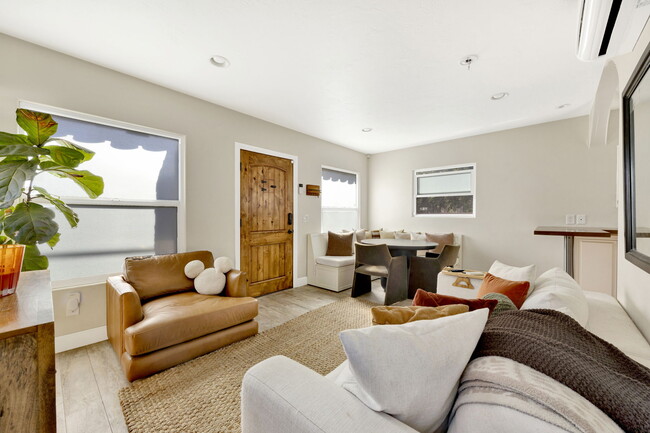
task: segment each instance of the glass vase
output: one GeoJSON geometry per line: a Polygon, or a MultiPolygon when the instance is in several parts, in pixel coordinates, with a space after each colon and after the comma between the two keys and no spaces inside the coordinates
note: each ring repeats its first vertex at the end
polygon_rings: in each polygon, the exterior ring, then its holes
{"type": "Polygon", "coordinates": [[[23,245],[0,245],[0,298],[15,293],[21,270],[24,256],[25,246],[23,245]]]}

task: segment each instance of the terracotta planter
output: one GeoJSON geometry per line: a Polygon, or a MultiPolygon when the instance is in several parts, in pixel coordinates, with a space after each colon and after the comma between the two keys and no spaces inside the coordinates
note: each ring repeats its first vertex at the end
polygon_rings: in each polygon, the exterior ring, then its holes
{"type": "Polygon", "coordinates": [[[0,297],[10,295],[15,293],[19,278],[22,266],[25,248],[25,245],[0,245],[0,297]]]}

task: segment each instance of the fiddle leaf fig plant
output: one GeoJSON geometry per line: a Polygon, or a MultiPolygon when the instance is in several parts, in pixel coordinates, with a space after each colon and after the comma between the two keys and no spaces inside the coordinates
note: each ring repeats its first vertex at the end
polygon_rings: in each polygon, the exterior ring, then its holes
{"type": "Polygon", "coordinates": [[[86,170],[78,170],[79,165],[91,159],[95,153],[66,139],[53,137],[57,131],[58,125],[49,114],[19,108],[16,112],[16,122],[27,134],[15,134],[0,132],[0,244],[21,244],[26,245],[22,271],[48,269],[48,259],[40,253],[38,244],[46,244],[53,249],[60,239],[59,227],[55,220],[54,208],[61,213],[72,228],[76,227],[79,221],[77,214],[60,198],[33,184],[36,176],[46,173],[73,181],[91,198],[96,198],[103,193],[104,183],[102,178],[86,170]]]}

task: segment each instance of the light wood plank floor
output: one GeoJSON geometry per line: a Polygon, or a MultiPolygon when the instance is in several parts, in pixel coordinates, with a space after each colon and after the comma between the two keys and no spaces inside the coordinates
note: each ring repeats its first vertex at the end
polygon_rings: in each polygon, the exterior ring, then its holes
{"type": "MultiPolygon", "coordinates": [[[[107,340],[99,343],[62,353],[56,355],[57,433],[120,433],[127,432],[118,397],[118,391],[129,383],[123,375],[117,358],[107,340]]],[[[338,293],[310,286],[304,286],[259,297],[259,314],[257,318],[260,332],[279,325],[291,319],[340,299],[351,296],[349,290],[338,293]]],[[[376,280],[373,284],[373,291],[360,297],[376,303],[383,303],[384,293],[376,280]]]]}

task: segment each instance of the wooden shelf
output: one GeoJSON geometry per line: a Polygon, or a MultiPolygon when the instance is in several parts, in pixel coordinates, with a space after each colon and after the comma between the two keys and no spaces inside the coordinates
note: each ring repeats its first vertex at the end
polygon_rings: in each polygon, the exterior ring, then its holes
{"type": "Polygon", "coordinates": [[[586,237],[610,237],[618,232],[617,229],[609,228],[578,227],[547,226],[536,227],[534,231],[534,235],[560,236],[571,237],[583,236],[586,237]]]}

